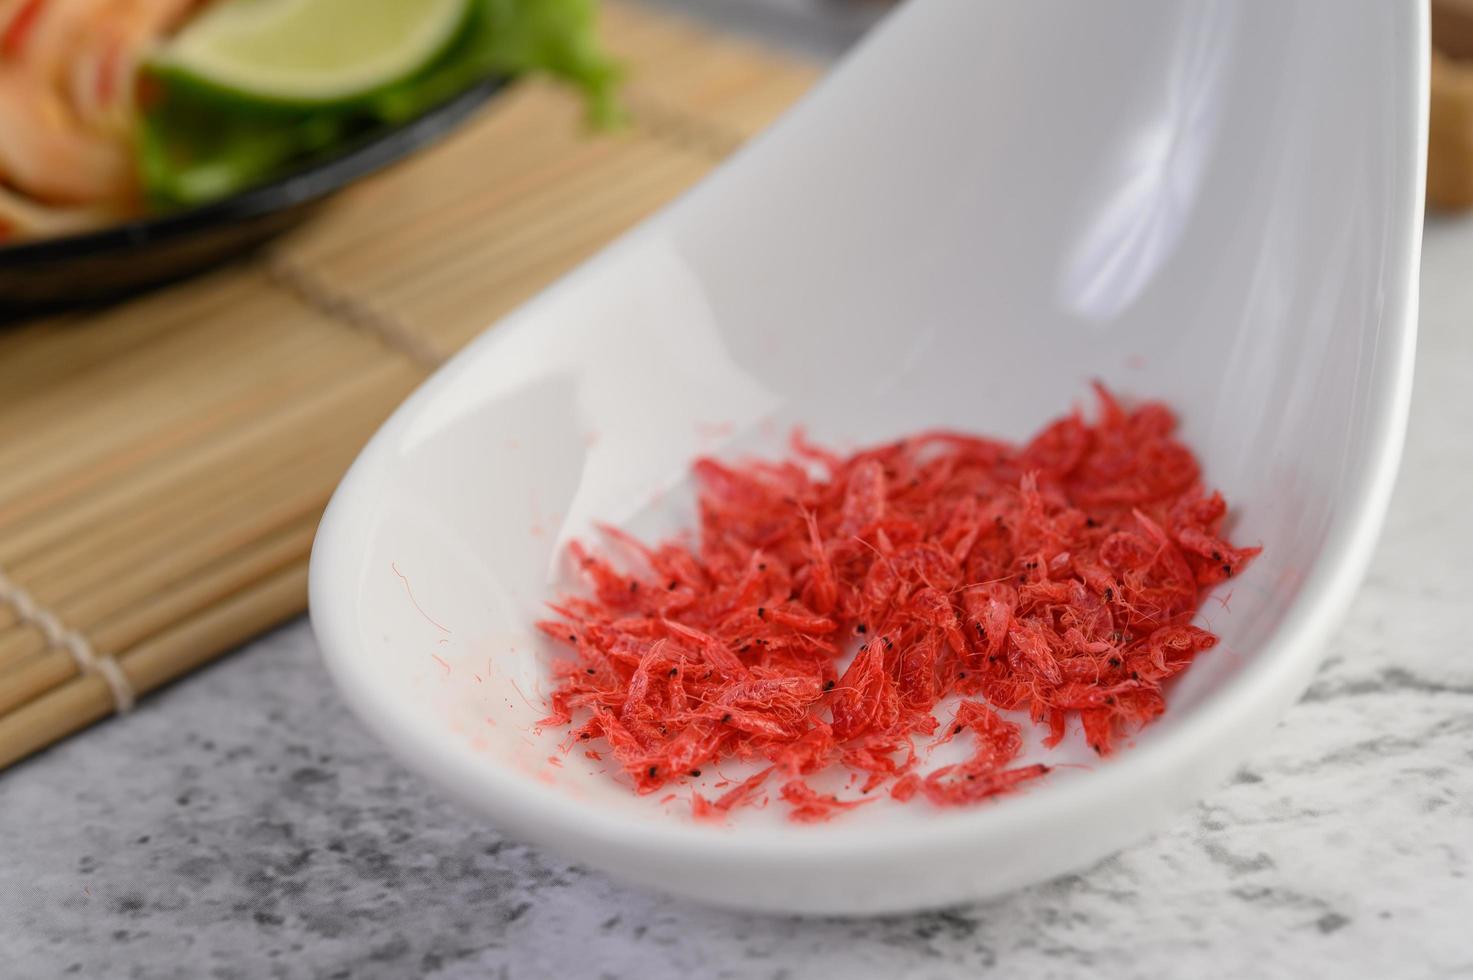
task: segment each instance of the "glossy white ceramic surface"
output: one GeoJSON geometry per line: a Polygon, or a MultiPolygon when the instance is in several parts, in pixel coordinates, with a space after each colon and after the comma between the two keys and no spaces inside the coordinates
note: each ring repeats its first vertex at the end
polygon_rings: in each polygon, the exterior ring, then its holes
{"type": "Polygon", "coordinates": [[[507,829],[620,875],[712,902],[774,910],[872,912],[936,905],[991,894],[1084,865],[1141,836],[1224,775],[1306,685],[1327,631],[1350,603],[1378,530],[1396,468],[1411,380],[1425,133],[1427,18],[1423,4],[1382,0],[1140,2],[1130,5],[915,0],[896,13],[796,111],[708,181],[483,336],[415,394],[371,442],[336,493],[313,551],[312,619],[332,673],[359,714],[406,761],[507,829]],[[793,423],[846,447],[938,424],[1019,437],[1086,395],[1096,376],[1129,396],[1163,398],[1181,410],[1185,434],[1238,514],[1232,535],[1267,550],[1205,618],[1223,639],[1170,690],[1168,715],[1110,761],[1087,760],[1075,741],[1038,759],[1082,761],[1025,793],[959,812],[879,801],[820,828],[786,825],[771,806],[718,827],[690,822],[685,804],[635,796],[577,751],[561,759],[558,733],[535,731],[549,650],[530,628],[548,597],[571,582],[560,549],[600,520],[661,534],[691,516],[686,466],[697,453],[776,452],[793,423]]]}

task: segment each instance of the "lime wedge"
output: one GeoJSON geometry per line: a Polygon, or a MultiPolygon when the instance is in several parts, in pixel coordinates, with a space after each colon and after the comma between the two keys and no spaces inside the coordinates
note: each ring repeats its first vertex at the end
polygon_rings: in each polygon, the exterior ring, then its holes
{"type": "Polygon", "coordinates": [[[219,0],[193,19],[153,57],[151,68],[168,77],[249,100],[276,104],[321,106],[351,102],[415,74],[449,46],[467,20],[473,0],[219,0]]]}

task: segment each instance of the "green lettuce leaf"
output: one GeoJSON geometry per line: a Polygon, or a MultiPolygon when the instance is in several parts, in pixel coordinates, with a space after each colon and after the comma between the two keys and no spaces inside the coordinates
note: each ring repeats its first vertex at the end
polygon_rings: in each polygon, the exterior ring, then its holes
{"type": "Polygon", "coordinates": [[[472,0],[474,7],[463,30],[446,51],[416,75],[351,106],[335,109],[284,109],[219,98],[155,77],[157,97],[142,116],[134,145],[145,195],[160,208],[194,205],[225,197],[266,181],[292,167],[384,125],[402,123],[451,98],[486,77],[544,74],[561,80],[582,93],[591,123],[606,127],[620,119],[616,95],[620,69],[600,48],[596,33],[596,0],[472,0]]]}

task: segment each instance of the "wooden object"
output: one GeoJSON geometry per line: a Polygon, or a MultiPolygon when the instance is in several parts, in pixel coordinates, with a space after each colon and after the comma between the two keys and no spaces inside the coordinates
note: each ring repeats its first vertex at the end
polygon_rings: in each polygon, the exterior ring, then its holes
{"type": "Polygon", "coordinates": [[[1432,0],[1432,54],[1430,88],[1427,199],[1430,207],[1446,210],[1462,210],[1473,206],[1473,0],[1432,0]]]}
{"type": "Polygon", "coordinates": [[[813,68],[635,7],[609,5],[604,24],[608,44],[628,63],[631,123],[621,132],[595,135],[582,128],[577,101],[549,85],[520,84],[447,142],[339,196],[320,217],[258,257],[104,311],[54,318],[0,333],[0,573],[0,768],[114,712],[119,684],[142,695],[304,610],[306,562],[314,525],[340,476],[369,435],[427,372],[494,321],[696,181],[796,99],[814,79],[813,68]]]}

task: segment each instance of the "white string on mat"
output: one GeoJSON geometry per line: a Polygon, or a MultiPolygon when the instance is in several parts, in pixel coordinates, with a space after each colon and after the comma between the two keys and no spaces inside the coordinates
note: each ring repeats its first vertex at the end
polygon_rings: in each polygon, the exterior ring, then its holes
{"type": "Polygon", "coordinates": [[[422,366],[433,370],[445,362],[446,356],[418,336],[410,325],[400,318],[361,301],[331,285],[305,267],[277,252],[266,261],[265,269],[268,280],[295,296],[304,305],[322,315],[354,329],[367,332],[389,347],[405,355],[422,366]]]}
{"type": "Polygon", "coordinates": [[[52,611],[40,605],[31,594],[12,579],[0,567],[0,604],[7,604],[14,610],[21,621],[37,628],[50,646],[65,648],[83,674],[97,674],[110,689],[116,712],[120,714],[130,711],[136,702],[136,696],[131,683],[115,658],[110,655],[99,656],[85,636],[76,630],[67,628],[52,611]]]}

